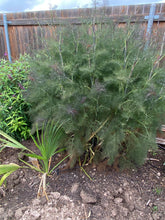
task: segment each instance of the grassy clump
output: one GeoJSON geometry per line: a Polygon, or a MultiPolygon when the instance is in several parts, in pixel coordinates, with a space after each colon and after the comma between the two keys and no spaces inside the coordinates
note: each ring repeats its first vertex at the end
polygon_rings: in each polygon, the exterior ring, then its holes
{"type": "Polygon", "coordinates": [[[164,92],[164,86],[165,78],[163,69],[158,66],[163,56],[159,51],[153,48],[145,49],[144,42],[137,26],[126,25],[123,29],[111,23],[94,25],[92,23],[88,25],[60,27],[58,32],[56,32],[56,39],[49,42],[44,50],[39,51],[35,54],[31,63],[31,76],[33,79],[27,93],[27,99],[32,107],[30,111],[34,127],[36,123],[42,126],[42,123],[50,119],[67,120],[64,127],[68,135],[67,151],[71,154],[72,164],[79,158],[83,165],[96,161],[108,158],[109,164],[113,164],[118,159],[120,166],[131,165],[140,165],[144,162],[148,149],[155,146],[155,140],[156,130],[162,121],[162,114],[165,108],[164,92]]]}
{"type": "Polygon", "coordinates": [[[22,154],[27,156],[32,163],[32,164],[23,160],[19,158],[26,166],[18,166],[20,165],[14,163],[6,164],[1,164],[0,167],[0,175],[3,175],[2,176],[0,180],[0,186],[2,185],[8,176],[9,176],[18,169],[29,168],[38,172],[42,174],[40,185],[39,184],[38,196],[45,195],[48,200],[48,198],[46,192],[46,177],[50,175],[56,167],[66,159],[69,155],[66,156],[58,162],[55,166],[51,167],[52,157],[55,155],[64,151],[65,149],[66,148],[61,148],[66,137],[65,131],[64,130],[58,122],[54,124],[54,121],[51,121],[44,125],[43,124],[42,130],[40,135],[38,130],[36,131],[37,136],[36,138],[32,136],[30,137],[32,138],[35,145],[38,149],[40,153],[41,154],[37,154],[32,151],[2,131],[0,129],[0,135],[4,138],[0,138],[1,143],[0,146],[0,152],[5,148],[9,148],[18,149],[22,150],[22,154]],[[24,152],[29,152],[27,153],[24,152]]]}

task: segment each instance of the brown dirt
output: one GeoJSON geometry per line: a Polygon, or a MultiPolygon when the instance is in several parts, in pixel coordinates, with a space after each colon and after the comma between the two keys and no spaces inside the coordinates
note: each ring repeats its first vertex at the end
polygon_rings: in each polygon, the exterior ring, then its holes
{"type": "MultiPolygon", "coordinates": [[[[38,199],[36,197],[40,181],[40,177],[38,173],[29,169],[20,170],[12,174],[7,180],[6,187],[4,186],[0,188],[0,220],[15,220],[19,219],[24,220],[38,219],[60,220],[64,219],[69,220],[75,219],[76,220],[84,219],[95,220],[114,220],[121,219],[140,220],[161,220],[165,219],[165,165],[162,164],[165,162],[165,151],[162,149],[158,149],[158,151],[149,153],[145,164],[141,168],[135,169],[129,171],[117,172],[104,164],[99,164],[99,166],[85,167],[87,172],[93,180],[92,181],[82,172],[78,166],[71,170],[63,170],[61,167],[65,166],[65,162],[59,169],[56,169],[51,176],[47,178],[47,191],[49,199],[48,202],[45,197],[38,199]]],[[[11,162],[20,163],[18,156],[19,151],[10,149],[4,149],[0,155],[0,163],[7,163],[11,162]]],[[[25,145],[33,149],[34,145],[31,140],[24,142],[25,145]]]]}

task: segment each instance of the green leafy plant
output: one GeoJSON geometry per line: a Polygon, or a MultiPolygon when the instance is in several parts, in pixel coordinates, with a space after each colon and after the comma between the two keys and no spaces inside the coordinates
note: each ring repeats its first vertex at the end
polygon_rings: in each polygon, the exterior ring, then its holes
{"type": "Polygon", "coordinates": [[[157,212],[158,210],[158,206],[154,205],[156,206],[153,206],[152,210],[153,212],[157,212]]]}
{"type": "Polygon", "coordinates": [[[71,156],[71,166],[73,166],[77,160],[80,160],[82,167],[91,163],[106,159],[110,165],[117,164],[121,167],[142,165],[144,163],[148,149],[156,147],[155,140],[156,130],[160,125],[165,107],[165,97],[164,82],[165,82],[164,69],[160,65],[161,61],[164,57],[164,54],[154,48],[145,49],[145,43],[142,38],[144,33],[138,29],[137,25],[133,26],[128,24],[123,29],[112,23],[100,23],[96,25],[94,20],[87,25],[60,27],[58,33],[56,30],[56,39],[49,42],[44,50],[38,51],[32,59],[31,66],[31,75],[34,79],[29,86],[26,96],[27,101],[31,104],[32,107],[29,112],[33,122],[33,131],[35,131],[35,124],[39,122],[41,127],[43,122],[51,118],[64,120],[67,119],[67,123],[63,126],[69,137],[67,150],[71,156]]]}
{"type": "Polygon", "coordinates": [[[26,56],[21,56],[19,60],[11,64],[9,61],[3,60],[0,61],[0,117],[0,129],[18,140],[25,139],[29,137],[30,126],[31,124],[30,120],[28,116],[28,111],[30,106],[24,99],[22,93],[27,87],[28,85],[28,81],[29,65],[26,56]]]}
{"type": "Polygon", "coordinates": [[[65,157],[58,163],[53,167],[51,167],[51,160],[54,155],[61,152],[65,150],[65,148],[60,148],[66,137],[66,135],[62,127],[59,123],[54,124],[54,121],[50,122],[49,122],[44,126],[42,128],[41,135],[39,135],[39,131],[37,129],[37,135],[36,139],[32,136],[31,136],[36,146],[39,150],[40,151],[40,155],[37,154],[33,152],[11,137],[2,131],[0,131],[0,135],[2,135],[5,139],[0,138],[1,143],[2,142],[1,146],[2,148],[7,147],[15,148],[16,149],[20,149],[24,151],[28,151],[28,153],[23,152],[24,154],[25,155],[29,157],[33,161],[33,165],[21,159],[20,160],[27,166],[20,166],[16,164],[11,163],[13,164],[0,165],[0,175],[4,175],[3,176],[0,181],[0,186],[1,186],[5,179],[12,173],[16,170],[22,168],[28,168],[28,167],[42,174],[41,180],[38,192],[38,196],[40,196],[42,191],[42,194],[46,196],[47,200],[46,187],[46,176],[49,176],[56,167],[66,159],[69,155],[65,157]]]}
{"type": "Polygon", "coordinates": [[[158,195],[160,195],[162,191],[163,190],[159,187],[156,187],[156,188],[152,190],[158,195]]]}
{"type": "Polygon", "coordinates": [[[7,177],[20,168],[22,167],[14,163],[9,163],[11,164],[6,164],[2,165],[1,163],[0,168],[0,175],[4,175],[3,176],[0,181],[0,187],[6,179],[7,177]]]}

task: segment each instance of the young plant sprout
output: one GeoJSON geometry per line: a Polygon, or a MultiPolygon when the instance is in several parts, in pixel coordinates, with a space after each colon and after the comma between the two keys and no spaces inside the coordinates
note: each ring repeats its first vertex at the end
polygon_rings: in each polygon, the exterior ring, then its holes
{"type": "Polygon", "coordinates": [[[8,147],[18,149],[20,149],[27,152],[23,154],[25,155],[36,160],[37,166],[35,166],[21,159],[20,160],[27,166],[20,166],[14,163],[0,165],[0,175],[3,175],[0,181],[0,186],[1,186],[7,177],[12,173],[17,170],[21,168],[30,168],[42,174],[41,180],[38,191],[38,197],[42,195],[45,195],[48,200],[48,197],[46,191],[46,177],[50,175],[55,168],[67,158],[70,156],[68,155],[66,156],[59,162],[53,167],[51,167],[51,162],[52,156],[65,150],[65,148],[61,148],[62,144],[63,144],[65,139],[66,139],[66,134],[63,128],[62,129],[62,124],[56,123],[56,124],[52,121],[43,126],[41,130],[41,136],[39,133],[39,129],[37,128],[36,134],[36,138],[33,136],[31,136],[36,146],[39,150],[40,151],[40,155],[35,153],[14,139],[2,131],[0,131],[0,135],[4,137],[5,138],[0,138],[1,143],[0,148],[0,152],[4,148],[8,147]]]}

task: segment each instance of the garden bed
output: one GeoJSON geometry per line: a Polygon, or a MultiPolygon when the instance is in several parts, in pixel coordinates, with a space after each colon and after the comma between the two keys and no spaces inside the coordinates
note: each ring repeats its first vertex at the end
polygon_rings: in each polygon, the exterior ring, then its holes
{"type": "MultiPolygon", "coordinates": [[[[107,220],[112,219],[142,219],[164,219],[165,211],[165,200],[164,202],[165,193],[164,189],[165,185],[165,166],[163,166],[165,159],[165,154],[163,150],[160,149],[156,152],[150,152],[145,164],[140,168],[122,172],[116,171],[110,167],[104,162],[97,165],[93,165],[86,168],[87,172],[93,180],[92,182],[80,169],[78,165],[73,169],[64,170],[66,162],[50,176],[47,180],[47,191],[49,199],[48,202],[45,197],[37,199],[37,191],[39,186],[40,178],[38,173],[29,169],[19,170],[7,178],[6,188],[1,188],[0,195],[0,219],[20,219],[24,220],[37,219],[70,219],[103,219],[107,220]]],[[[0,161],[2,164],[11,162],[20,163],[18,160],[18,151],[10,149],[4,149],[3,152],[0,156],[0,161]]],[[[34,145],[31,140],[29,140],[24,142],[25,146],[29,147],[33,150],[34,145]]]]}

